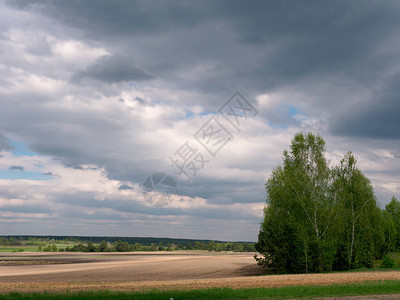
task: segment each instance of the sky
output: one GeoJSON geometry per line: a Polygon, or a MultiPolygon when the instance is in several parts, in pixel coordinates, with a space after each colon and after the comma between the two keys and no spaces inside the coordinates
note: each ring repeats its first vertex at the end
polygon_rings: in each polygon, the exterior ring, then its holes
{"type": "Polygon", "coordinates": [[[379,205],[384,207],[393,195],[400,198],[400,3],[396,1],[302,1],[110,1],[106,0],[40,1],[11,0],[0,2],[0,235],[63,235],[142,236],[243,241],[256,241],[266,199],[264,184],[274,168],[282,163],[282,154],[297,132],[313,132],[325,138],[329,162],[335,166],[348,150],[358,158],[358,167],[371,180],[379,205]],[[176,184],[176,191],[166,194],[163,183],[176,184]],[[146,190],[150,181],[156,185],[154,190],[146,190]],[[152,201],[159,196],[165,201],[152,201]]]}

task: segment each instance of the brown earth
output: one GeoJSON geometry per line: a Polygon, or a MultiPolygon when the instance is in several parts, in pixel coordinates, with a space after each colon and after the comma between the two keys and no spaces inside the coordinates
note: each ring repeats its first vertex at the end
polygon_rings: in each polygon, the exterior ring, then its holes
{"type": "Polygon", "coordinates": [[[45,253],[0,253],[0,292],[19,291],[30,291],[96,290],[100,289],[119,290],[146,290],[155,288],[162,289],[192,289],[218,287],[242,288],[273,287],[291,285],[350,283],[378,280],[400,280],[400,271],[387,271],[317,274],[279,275],[256,276],[262,274],[263,270],[255,264],[254,253],[220,253],[198,252],[176,252],[136,253],[45,253]]]}

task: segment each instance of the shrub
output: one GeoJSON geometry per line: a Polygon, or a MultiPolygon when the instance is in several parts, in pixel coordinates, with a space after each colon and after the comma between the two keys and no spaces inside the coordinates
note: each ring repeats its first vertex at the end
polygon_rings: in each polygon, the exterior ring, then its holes
{"type": "Polygon", "coordinates": [[[383,268],[391,268],[395,266],[394,259],[387,255],[386,254],[383,258],[381,266],[383,268]]]}

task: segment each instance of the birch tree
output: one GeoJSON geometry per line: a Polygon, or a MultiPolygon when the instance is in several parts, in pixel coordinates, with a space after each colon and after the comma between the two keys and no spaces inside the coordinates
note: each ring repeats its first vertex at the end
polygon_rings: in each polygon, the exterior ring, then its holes
{"type": "Polygon", "coordinates": [[[396,250],[400,250],[400,201],[399,201],[393,196],[390,203],[386,205],[385,210],[393,217],[393,221],[395,226],[396,233],[397,231],[396,237],[394,241],[394,247],[396,250]]]}
{"type": "MultiPolygon", "coordinates": [[[[318,273],[331,267],[333,247],[331,238],[334,221],[336,217],[335,206],[335,197],[332,197],[331,186],[332,179],[330,169],[325,156],[326,149],[324,140],[319,135],[298,133],[294,137],[289,150],[283,152],[283,166],[275,169],[271,177],[266,183],[268,212],[265,216],[264,229],[259,233],[268,236],[269,231],[280,230],[283,234],[286,230],[286,235],[291,242],[296,242],[296,246],[292,246],[287,250],[286,257],[294,257],[303,263],[303,272],[313,271],[318,273]],[[270,220],[273,213],[277,215],[275,223],[270,220]]],[[[269,258],[276,261],[283,259],[279,256],[282,251],[275,251],[269,258]]],[[[281,237],[281,243],[290,243],[281,237]]],[[[286,265],[290,265],[289,261],[286,265]]]]}
{"type": "Polygon", "coordinates": [[[379,226],[382,216],[381,211],[377,207],[372,185],[369,180],[357,167],[357,158],[349,151],[341,161],[340,166],[334,169],[335,176],[334,191],[338,198],[341,219],[343,224],[341,238],[342,249],[345,253],[346,261],[342,263],[347,270],[353,267],[365,266],[368,267],[371,262],[376,251],[381,251],[374,248],[380,248],[379,241],[380,230],[379,226]]]}

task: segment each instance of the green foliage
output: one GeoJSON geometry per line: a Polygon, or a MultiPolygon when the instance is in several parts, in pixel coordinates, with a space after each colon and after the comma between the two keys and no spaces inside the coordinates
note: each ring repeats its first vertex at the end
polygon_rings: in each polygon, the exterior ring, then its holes
{"type": "Polygon", "coordinates": [[[51,245],[49,245],[45,247],[43,249],[44,252],[51,252],[51,245]]]}
{"type": "Polygon", "coordinates": [[[8,238],[4,237],[0,237],[0,245],[5,246],[19,246],[23,245],[23,239],[15,237],[10,237],[8,238]]]}
{"type": "Polygon", "coordinates": [[[96,250],[95,246],[94,246],[93,242],[89,241],[87,244],[87,252],[95,252],[96,250]]]}
{"type": "Polygon", "coordinates": [[[337,167],[330,167],[325,157],[325,142],[319,135],[298,133],[294,138],[290,147],[290,151],[285,150],[283,154],[283,165],[274,169],[272,175],[266,182],[267,202],[268,206],[265,210],[264,221],[261,226],[258,241],[254,247],[264,256],[256,257],[257,263],[265,267],[271,267],[278,273],[317,272],[364,267],[372,267],[374,259],[382,257],[385,250],[387,241],[392,239],[395,232],[390,219],[385,220],[382,211],[378,208],[371,183],[356,166],[357,160],[351,152],[347,153],[337,167]]]}
{"type": "Polygon", "coordinates": [[[400,201],[399,201],[393,196],[390,203],[386,205],[385,209],[392,217],[394,225],[394,230],[391,232],[396,235],[394,235],[392,246],[395,250],[400,250],[400,201]]]}
{"type": "Polygon", "coordinates": [[[283,166],[275,169],[266,184],[268,207],[265,211],[265,220],[261,227],[259,238],[256,248],[265,257],[257,263],[272,266],[277,272],[320,272],[331,269],[333,258],[334,236],[333,223],[336,213],[335,198],[330,197],[331,172],[324,156],[325,148],[325,143],[321,137],[312,134],[304,135],[300,133],[293,138],[290,152],[285,150],[283,154],[283,166]]]}
{"type": "Polygon", "coordinates": [[[357,161],[350,151],[343,158],[339,167],[334,168],[335,178],[333,187],[335,196],[339,199],[338,204],[341,224],[339,234],[339,247],[343,254],[341,258],[335,261],[337,269],[346,269],[364,267],[372,267],[373,260],[382,256],[385,246],[385,229],[386,225],[381,211],[377,206],[372,186],[370,182],[356,166],[357,161]]]}
{"type": "Polygon", "coordinates": [[[384,268],[393,268],[395,265],[394,259],[389,256],[390,255],[385,255],[382,260],[382,262],[381,267],[384,268]]]}
{"type": "Polygon", "coordinates": [[[17,248],[19,249],[14,249],[10,252],[24,252],[24,249],[23,248],[17,248]]]}
{"type": "Polygon", "coordinates": [[[164,243],[160,242],[157,247],[157,250],[162,251],[164,250],[163,244],[164,243]]]}
{"type": "Polygon", "coordinates": [[[108,248],[108,244],[107,242],[103,240],[99,245],[98,247],[98,251],[101,252],[106,252],[107,248],[108,248]]]}
{"type": "Polygon", "coordinates": [[[395,222],[392,214],[386,210],[382,210],[383,217],[383,225],[385,237],[385,246],[384,251],[387,252],[396,251],[397,249],[396,245],[397,243],[397,233],[396,224],[395,222]]]}
{"type": "Polygon", "coordinates": [[[129,247],[129,243],[128,242],[118,241],[113,244],[115,248],[115,251],[120,252],[126,252],[130,251],[129,247]]]}
{"type": "Polygon", "coordinates": [[[157,245],[155,243],[151,243],[149,250],[152,251],[156,251],[157,249],[157,245]]]}

